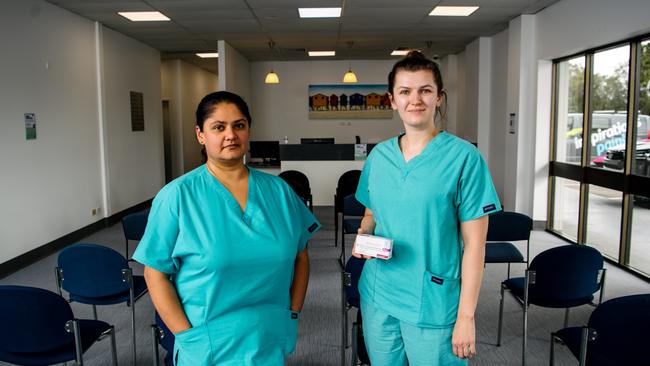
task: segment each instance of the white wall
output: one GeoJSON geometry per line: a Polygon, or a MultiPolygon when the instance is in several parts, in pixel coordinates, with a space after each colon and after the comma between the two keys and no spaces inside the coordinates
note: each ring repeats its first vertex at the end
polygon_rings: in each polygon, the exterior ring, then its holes
{"type": "Polygon", "coordinates": [[[106,131],[106,146],[108,165],[108,188],[109,206],[107,210],[108,215],[115,213],[133,206],[155,195],[164,182],[163,142],[161,106],[160,55],[158,51],[112,30],[103,28],[103,41],[104,103],[106,131]],[[130,91],[143,93],[144,111],[144,131],[131,131],[130,91]]]}
{"type": "Polygon", "coordinates": [[[172,161],[173,169],[172,176],[177,177],[197,167],[202,163],[201,148],[196,139],[194,126],[196,122],[195,114],[198,103],[206,95],[217,90],[218,86],[218,79],[216,75],[205,70],[180,60],[167,60],[162,63],[162,99],[170,101],[170,122],[172,126],[172,161]]]}
{"type": "Polygon", "coordinates": [[[249,61],[227,42],[223,41],[218,41],[219,61],[219,90],[226,90],[239,95],[248,103],[251,99],[251,94],[250,90],[251,84],[251,67],[249,61]]]}
{"type": "MultiPolygon", "coordinates": [[[[123,80],[134,74],[143,74],[132,84],[143,87],[145,94],[145,118],[152,134],[140,141],[129,141],[122,147],[133,154],[143,153],[148,160],[147,176],[137,176],[142,188],[134,194],[122,197],[126,187],[107,174],[106,181],[112,182],[111,206],[117,207],[150,199],[156,185],[161,186],[161,157],[152,156],[163,141],[154,142],[160,111],[160,102],[151,107],[152,99],[160,95],[154,89],[158,82],[150,79],[149,71],[158,72],[159,63],[152,60],[155,51],[105,31],[106,39],[96,38],[95,23],[42,1],[31,0],[3,2],[0,14],[0,42],[2,46],[0,92],[0,192],[0,262],[4,262],[99,220],[107,214],[104,203],[103,179],[101,145],[110,153],[117,147],[114,140],[125,137],[112,126],[129,104],[128,91],[122,100],[113,94],[133,85],[123,80]],[[34,112],[37,118],[37,139],[26,141],[23,113],[34,112]],[[114,49],[127,53],[121,56],[130,59],[145,56],[141,61],[115,73],[120,61],[113,56],[114,49]],[[97,216],[91,216],[91,208],[103,208],[97,216]],[[107,132],[105,141],[100,140],[100,133],[107,132]],[[100,98],[99,90],[105,90],[105,98],[100,98]],[[99,108],[102,100],[106,102],[103,109],[99,108]],[[104,78],[101,83],[98,75],[103,73],[104,78]],[[107,49],[98,49],[103,43],[107,49]]],[[[105,161],[118,163],[126,157],[107,155],[105,161]]],[[[133,173],[133,167],[129,165],[123,175],[133,173]]]]}
{"type": "MultiPolygon", "coordinates": [[[[251,138],[255,140],[279,140],[286,135],[291,143],[299,143],[301,137],[334,137],[337,143],[354,143],[355,135],[359,135],[363,143],[376,143],[396,135],[403,129],[398,113],[394,112],[392,119],[308,119],[308,85],[313,84],[341,84],[343,75],[348,70],[348,61],[319,61],[301,62],[251,62],[251,110],[253,121],[251,138]],[[264,79],[271,67],[279,74],[280,84],[265,84],[264,79]]],[[[351,65],[360,83],[371,84],[387,84],[387,76],[396,60],[374,61],[353,60],[351,65]]]]}
{"type": "Polygon", "coordinates": [[[505,149],[505,142],[507,131],[506,127],[507,123],[507,107],[506,103],[507,97],[508,47],[508,30],[505,30],[492,37],[491,80],[490,86],[491,104],[489,119],[490,133],[489,138],[490,152],[488,163],[495,187],[500,198],[503,199],[504,195],[505,167],[506,154],[505,149]]]}

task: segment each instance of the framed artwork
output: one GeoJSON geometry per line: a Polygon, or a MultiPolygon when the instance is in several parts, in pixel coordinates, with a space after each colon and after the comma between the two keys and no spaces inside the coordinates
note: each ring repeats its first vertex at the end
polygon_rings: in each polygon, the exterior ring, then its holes
{"type": "Polygon", "coordinates": [[[309,85],[308,90],[308,110],[310,119],[389,119],[393,117],[393,111],[391,107],[386,84],[321,84],[317,85],[309,85]]]}

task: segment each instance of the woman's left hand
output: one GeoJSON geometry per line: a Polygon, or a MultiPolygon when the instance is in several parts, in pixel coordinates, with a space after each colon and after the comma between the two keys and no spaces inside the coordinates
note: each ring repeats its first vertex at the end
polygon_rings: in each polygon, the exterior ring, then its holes
{"type": "Polygon", "coordinates": [[[475,322],[473,317],[463,317],[459,316],[455,324],[452,336],[452,349],[454,354],[458,357],[462,359],[470,358],[476,355],[475,334],[475,322]]]}

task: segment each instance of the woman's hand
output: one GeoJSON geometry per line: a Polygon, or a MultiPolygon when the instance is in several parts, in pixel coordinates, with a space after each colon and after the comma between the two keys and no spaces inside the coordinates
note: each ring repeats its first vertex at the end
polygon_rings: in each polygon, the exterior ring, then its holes
{"type": "MultiPolygon", "coordinates": [[[[357,232],[359,234],[370,234],[370,235],[374,234],[374,231],[376,224],[374,220],[373,214],[370,209],[366,208],[359,228],[357,232]]],[[[357,258],[368,259],[374,258],[366,255],[362,255],[356,252],[356,242],[352,249],[352,256],[357,258]]]]}
{"type": "Polygon", "coordinates": [[[463,317],[459,316],[455,324],[452,336],[452,349],[454,354],[458,357],[462,359],[470,358],[476,355],[475,332],[475,321],[473,317],[463,317]]]}

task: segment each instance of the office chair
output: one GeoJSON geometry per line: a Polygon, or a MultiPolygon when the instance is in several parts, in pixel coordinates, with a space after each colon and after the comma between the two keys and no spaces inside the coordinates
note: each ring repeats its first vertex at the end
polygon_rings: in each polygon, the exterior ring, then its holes
{"type": "Polygon", "coordinates": [[[342,215],[341,242],[341,246],[340,263],[342,267],[345,262],[345,234],[356,234],[361,224],[362,218],[365,212],[365,207],[355,198],[354,194],[346,196],[343,200],[342,215]]]}
{"type": "Polygon", "coordinates": [[[83,354],[97,341],[110,335],[112,365],[117,366],[115,334],[114,327],[102,321],[81,319],[76,319],[68,302],[60,296],[50,291],[31,287],[2,285],[0,289],[0,323],[3,327],[0,337],[0,361],[23,365],[47,365],[66,362],[74,360],[77,365],[84,365],[83,354]]]}
{"type": "Polygon", "coordinates": [[[351,170],[344,173],[339,177],[334,197],[334,212],[335,234],[335,246],[338,246],[338,235],[339,213],[342,213],[343,203],[343,198],[351,194],[355,194],[360,177],[361,171],[359,170],[351,170]]]}
{"type": "Polygon", "coordinates": [[[303,201],[307,206],[313,213],[313,199],[309,181],[306,175],[301,172],[294,170],[288,170],[280,173],[278,176],[284,180],[294,191],[303,201]]]}
{"type": "Polygon", "coordinates": [[[353,323],[352,331],[351,358],[351,365],[356,366],[359,360],[363,364],[370,364],[363,340],[361,328],[360,296],[358,285],[363,268],[366,260],[354,257],[350,257],[345,265],[342,269],[342,296],[341,300],[342,308],[342,318],[341,327],[342,331],[341,338],[341,365],[345,365],[345,351],[348,346],[348,311],[353,308],[357,308],[357,321],[353,323]]]}
{"type": "Polygon", "coordinates": [[[594,310],[589,319],[587,326],[564,328],[551,334],[550,365],[554,366],[554,342],[560,342],[567,346],[571,352],[579,361],[579,366],[601,366],[624,365],[633,366],[650,365],[650,359],[646,352],[647,342],[647,333],[650,328],[650,294],[639,294],[611,299],[602,303],[594,310]]]}
{"type": "Polygon", "coordinates": [[[499,315],[497,347],[501,344],[504,297],[504,291],[509,291],[523,306],[523,330],[522,365],[526,364],[528,321],[528,308],[530,304],[551,308],[565,308],[564,328],[568,326],[569,308],[593,303],[594,295],[600,289],[599,304],[602,300],[605,277],[605,270],[603,266],[603,257],[596,249],[583,245],[565,245],[546,250],[534,257],[525,273],[525,277],[511,278],[502,282],[499,315]]]}
{"type": "Polygon", "coordinates": [[[159,344],[166,352],[164,360],[164,366],[173,366],[173,353],[175,338],[173,334],[159,316],[159,314],[155,311],[155,324],[151,325],[152,329],[153,347],[153,354],[154,366],[160,366],[158,347],[159,344]]]}
{"type": "Polygon", "coordinates": [[[510,278],[510,263],[529,263],[530,243],[530,235],[533,225],[533,221],[530,217],[520,213],[503,211],[489,215],[489,225],[487,235],[487,241],[485,251],[485,263],[508,263],[508,273],[507,278],[510,278]],[[526,259],[511,241],[522,241],[526,240],[526,259]]]}
{"type": "Polygon", "coordinates": [[[144,234],[145,230],[148,220],[149,210],[146,211],[138,212],[126,215],[122,218],[122,222],[123,230],[125,237],[125,258],[129,259],[129,240],[140,241],[144,234]]]}
{"type": "Polygon", "coordinates": [[[56,269],[56,278],[59,295],[64,290],[68,293],[70,302],[76,302],[92,305],[94,318],[97,319],[96,305],[108,305],[126,302],[127,306],[131,308],[131,316],[133,365],[136,365],[135,314],[135,303],[147,290],[143,276],[134,276],[126,259],[113,249],[95,244],[74,244],[63,249],[58,256],[58,265],[56,269]]]}

